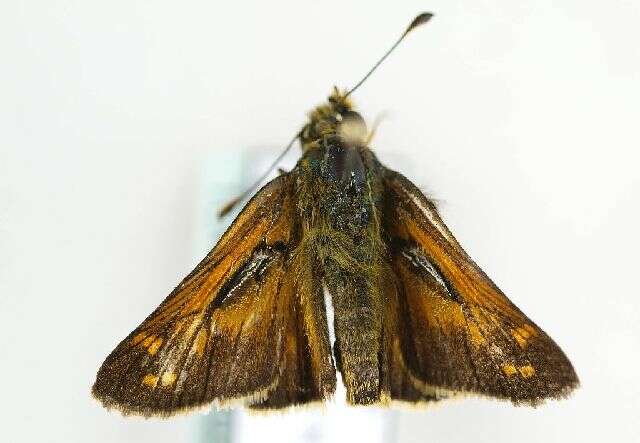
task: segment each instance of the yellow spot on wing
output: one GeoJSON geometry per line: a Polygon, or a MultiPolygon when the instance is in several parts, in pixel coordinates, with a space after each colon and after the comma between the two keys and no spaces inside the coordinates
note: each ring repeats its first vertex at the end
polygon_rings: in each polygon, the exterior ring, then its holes
{"type": "Polygon", "coordinates": [[[163,341],[163,339],[162,338],[158,338],[148,347],[147,351],[152,355],[155,355],[156,351],[157,352],[161,345],[163,341]]]}
{"type": "Polygon", "coordinates": [[[525,338],[515,331],[512,331],[512,335],[515,339],[519,346],[523,349],[524,349],[527,347],[528,343],[526,339],[527,338],[525,338]]]}
{"type": "Polygon", "coordinates": [[[207,341],[207,337],[208,335],[206,331],[207,330],[201,329],[198,334],[196,338],[195,345],[195,351],[199,357],[202,357],[204,353],[207,341]]]}
{"type": "Polygon", "coordinates": [[[535,373],[535,369],[530,365],[526,365],[518,368],[519,371],[523,378],[528,378],[532,377],[535,373]]]}
{"type": "Polygon", "coordinates": [[[517,373],[518,372],[515,366],[512,364],[507,363],[502,365],[502,370],[507,376],[511,376],[517,373]]]}
{"type": "Polygon", "coordinates": [[[131,341],[133,345],[136,345],[145,339],[146,335],[144,333],[140,333],[136,335],[131,341]]]}
{"type": "Polygon", "coordinates": [[[532,335],[529,331],[529,330],[523,327],[524,328],[516,328],[516,332],[524,338],[527,339],[532,335]]]}
{"type": "Polygon", "coordinates": [[[513,337],[514,337],[519,346],[523,349],[527,347],[528,343],[528,339],[532,336],[536,335],[535,330],[529,325],[526,324],[521,327],[516,328],[510,331],[513,337]]]}
{"type": "Polygon", "coordinates": [[[473,344],[478,345],[478,346],[483,344],[487,341],[486,340],[475,323],[471,321],[469,321],[468,326],[469,333],[473,344]]]}
{"type": "Polygon", "coordinates": [[[175,373],[171,372],[166,372],[162,375],[161,380],[162,386],[168,386],[174,383],[177,377],[175,373]]]}
{"type": "Polygon", "coordinates": [[[149,347],[154,341],[156,337],[155,335],[150,335],[142,342],[142,346],[147,347],[149,347]]]}
{"type": "Polygon", "coordinates": [[[141,383],[150,387],[155,388],[157,384],[159,377],[152,374],[149,374],[145,375],[141,383]]]}

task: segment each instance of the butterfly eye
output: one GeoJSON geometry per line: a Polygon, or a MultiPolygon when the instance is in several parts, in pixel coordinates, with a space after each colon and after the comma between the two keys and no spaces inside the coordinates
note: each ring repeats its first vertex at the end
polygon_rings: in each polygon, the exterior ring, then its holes
{"type": "Polygon", "coordinates": [[[366,143],[368,131],[365,121],[357,112],[351,111],[347,111],[341,114],[342,119],[340,122],[338,129],[338,134],[342,140],[342,141],[351,146],[364,146],[366,143]]]}

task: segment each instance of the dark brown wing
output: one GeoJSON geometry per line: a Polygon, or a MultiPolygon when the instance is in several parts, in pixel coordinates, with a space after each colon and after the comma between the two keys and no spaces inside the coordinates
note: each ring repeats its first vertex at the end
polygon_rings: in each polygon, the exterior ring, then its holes
{"type": "Polygon", "coordinates": [[[385,229],[390,246],[390,262],[396,277],[394,287],[387,290],[387,297],[396,300],[397,316],[402,322],[397,345],[405,366],[416,386],[426,395],[447,396],[456,393],[470,393],[508,399],[515,403],[536,404],[546,398],[562,398],[578,385],[578,379],[569,360],[551,338],[518,309],[468,256],[442,221],[434,205],[406,178],[394,171],[385,171],[386,190],[384,216],[385,229]]]}
{"type": "Polygon", "coordinates": [[[100,368],[91,393],[107,407],[114,407],[126,414],[165,416],[213,403],[221,407],[232,403],[251,404],[283,397],[282,390],[286,387],[286,401],[278,401],[277,407],[325,398],[333,392],[335,385],[335,371],[332,363],[325,314],[316,297],[321,288],[294,253],[300,237],[292,176],[284,175],[275,179],[260,190],[246,206],[215,247],[145,321],[117,346],[100,368]]]}
{"type": "Polygon", "coordinates": [[[416,379],[407,367],[403,353],[402,345],[412,338],[411,330],[408,328],[406,300],[398,295],[397,280],[394,272],[389,265],[383,268],[384,275],[381,280],[383,285],[382,292],[384,296],[384,312],[382,341],[381,387],[383,404],[389,401],[408,403],[415,405],[430,403],[440,399],[444,396],[423,390],[423,383],[416,379]]]}
{"type": "Polygon", "coordinates": [[[294,405],[326,400],[334,393],[336,384],[336,373],[331,356],[331,347],[327,327],[326,311],[322,285],[318,276],[311,264],[308,255],[297,252],[294,261],[291,273],[286,276],[284,291],[294,293],[295,297],[286,305],[288,318],[286,322],[287,330],[284,344],[281,373],[275,388],[264,401],[255,403],[251,407],[258,410],[283,408],[294,405]]]}

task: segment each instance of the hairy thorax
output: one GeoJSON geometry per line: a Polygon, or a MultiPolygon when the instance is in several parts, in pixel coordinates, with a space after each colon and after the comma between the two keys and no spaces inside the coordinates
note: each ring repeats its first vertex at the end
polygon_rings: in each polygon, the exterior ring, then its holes
{"type": "Polygon", "coordinates": [[[374,402],[379,396],[378,352],[377,345],[381,336],[381,296],[378,289],[383,271],[381,259],[384,255],[380,223],[382,192],[380,165],[367,145],[368,135],[363,118],[351,109],[349,103],[337,96],[329,100],[329,104],[317,108],[311,113],[309,123],[303,128],[302,137],[304,154],[299,164],[301,172],[297,180],[299,212],[305,228],[302,255],[314,257],[313,268],[331,295],[335,316],[335,328],[337,339],[335,346],[336,363],[343,375],[345,384],[350,387],[348,395],[364,403],[374,402]],[[369,380],[367,384],[356,384],[356,379],[369,380]]]}
{"type": "Polygon", "coordinates": [[[300,164],[302,172],[297,180],[299,208],[309,236],[315,244],[321,264],[329,259],[346,267],[350,264],[357,268],[371,263],[375,255],[376,241],[380,236],[378,218],[381,185],[378,172],[379,164],[375,156],[367,146],[368,138],[367,128],[362,117],[351,109],[351,103],[336,92],[329,100],[328,104],[320,106],[310,113],[309,122],[303,129],[301,136],[304,151],[300,164]]]}

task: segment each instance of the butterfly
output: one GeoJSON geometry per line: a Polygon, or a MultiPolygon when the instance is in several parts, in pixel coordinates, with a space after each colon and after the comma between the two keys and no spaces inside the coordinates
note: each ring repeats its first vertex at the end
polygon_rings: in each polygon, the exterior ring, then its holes
{"type": "MultiPolygon", "coordinates": [[[[564,398],[580,383],[569,359],[548,335],[512,303],[469,256],[445,224],[433,202],[403,175],[382,165],[369,146],[371,134],[349,97],[412,29],[427,22],[433,14],[418,15],[396,43],[353,89],[342,93],[336,87],[327,102],[315,108],[287,148],[299,141],[303,152],[296,166],[267,183],[252,197],[216,245],[153,312],[111,352],[99,370],[91,393],[106,407],[137,416],[168,416],[206,406],[228,407],[240,405],[259,410],[269,410],[329,400],[336,389],[336,372],[340,373],[349,405],[425,404],[463,395],[487,396],[533,407],[546,399],[564,398]],[[330,340],[324,294],[329,293],[334,312],[335,343],[330,340]]],[[[242,199],[236,199],[222,212],[227,212],[242,199]]]]}

